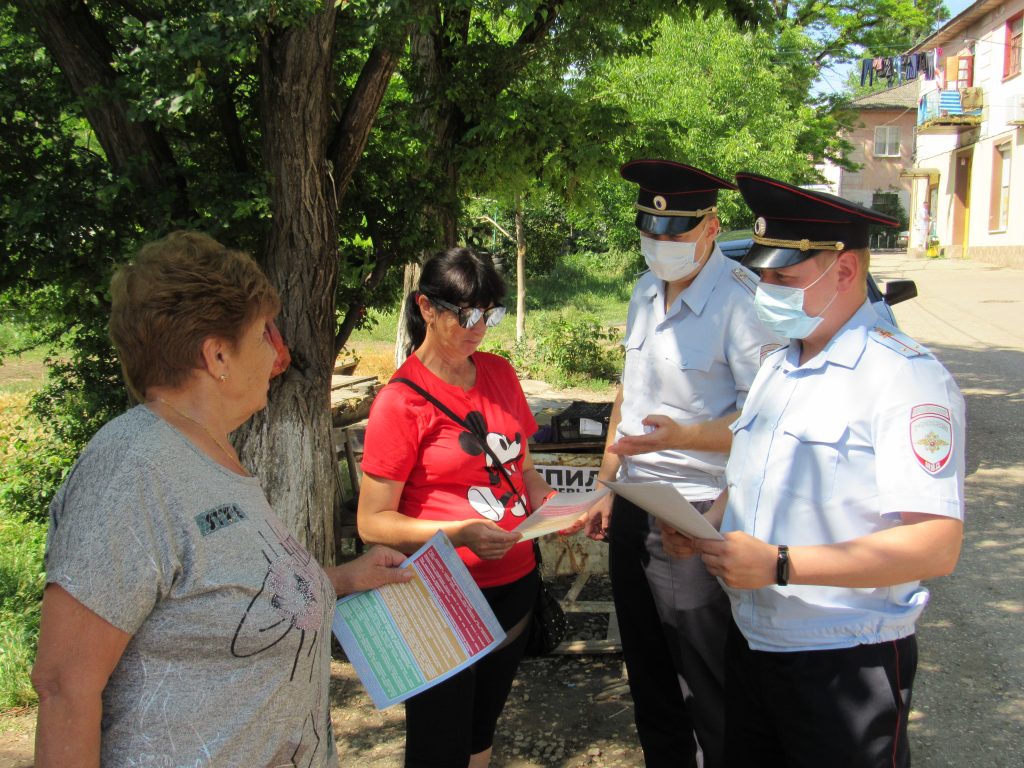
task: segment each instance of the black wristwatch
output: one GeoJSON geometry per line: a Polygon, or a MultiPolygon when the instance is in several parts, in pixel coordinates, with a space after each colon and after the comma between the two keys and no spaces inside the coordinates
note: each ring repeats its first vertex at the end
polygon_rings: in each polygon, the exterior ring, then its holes
{"type": "Polygon", "coordinates": [[[789,553],[789,549],[787,545],[779,545],[776,566],[776,583],[780,586],[787,586],[790,574],[789,553]]]}

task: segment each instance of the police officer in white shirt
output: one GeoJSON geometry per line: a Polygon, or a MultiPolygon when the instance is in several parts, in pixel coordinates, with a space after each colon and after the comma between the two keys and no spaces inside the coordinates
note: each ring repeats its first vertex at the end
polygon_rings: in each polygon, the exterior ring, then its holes
{"type": "MultiPolygon", "coordinates": [[[[698,507],[707,509],[722,489],[726,455],[731,437],[728,426],[742,405],[763,355],[779,346],[781,340],[761,325],[753,309],[754,276],[724,256],[714,241],[720,229],[716,206],[719,189],[735,189],[731,183],[691,166],[664,160],[636,160],[621,167],[621,176],[639,185],[636,222],[645,259],[650,269],[636,284],[627,314],[625,367],[609,425],[609,444],[598,477],[628,482],[665,481],[674,483],[698,507]],[[632,439],[650,453],[626,457],[613,452],[632,439]]],[[[601,501],[589,512],[588,533],[599,540],[610,530],[609,569],[637,727],[647,766],[721,766],[724,743],[724,645],[730,618],[727,596],[699,559],[679,562],[668,557],[661,546],[661,532],[647,513],[620,497],[601,501]]]]}
{"type": "Polygon", "coordinates": [[[707,515],[724,533],[724,541],[692,541],[674,532],[665,532],[665,549],[680,557],[698,551],[705,565],[727,586],[735,622],[728,641],[726,761],[729,766],[909,766],[907,723],[917,658],[915,624],[929,597],[920,580],[950,574],[959,558],[964,504],[964,401],[952,377],[928,351],[879,318],[866,298],[869,225],[896,226],[896,220],[831,195],[808,191],[769,178],[741,172],[736,182],[756,217],[754,246],[744,261],[762,274],[755,301],[760,318],[792,342],[766,359],[732,428],[734,436],[726,472],[727,487],[707,515]]]}

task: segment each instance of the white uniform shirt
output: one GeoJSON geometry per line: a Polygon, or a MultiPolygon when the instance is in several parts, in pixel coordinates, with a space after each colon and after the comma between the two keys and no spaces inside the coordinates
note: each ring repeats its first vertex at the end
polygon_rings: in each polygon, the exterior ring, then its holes
{"type": "MultiPolygon", "coordinates": [[[[752,303],[756,279],[752,273],[724,256],[717,245],[698,275],[665,312],[664,282],[648,271],[635,286],[627,316],[623,394],[617,436],[644,434],[643,419],[650,414],[664,414],[681,423],[702,422],[721,417],[742,407],[763,355],[779,346],[780,340],[758,320],[752,303]]],[[[722,453],[672,450],[623,458],[619,478],[630,481],[663,480],[675,483],[690,500],[715,499],[722,487],[726,456],[722,453]]]]}
{"type": "MultiPolygon", "coordinates": [[[[800,366],[798,343],[770,355],[756,378],[739,419],[732,426],[734,438],[726,473],[729,497],[721,531],[740,530],[772,544],[812,545],[842,542],[900,525],[899,512],[916,512],[962,519],[964,506],[964,400],[950,374],[926,349],[879,319],[867,301],[820,354],[800,366]]],[[[828,649],[883,642],[911,635],[929,594],[917,581],[884,588],[847,588],[795,585],[748,590],[728,589],[736,622],[754,650],[777,651],[828,649]]]]}

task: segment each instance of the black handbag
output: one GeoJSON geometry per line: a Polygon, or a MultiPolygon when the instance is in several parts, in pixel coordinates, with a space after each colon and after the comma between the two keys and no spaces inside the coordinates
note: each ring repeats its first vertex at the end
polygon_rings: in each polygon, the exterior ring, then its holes
{"type": "Polygon", "coordinates": [[[524,652],[527,657],[537,657],[550,654],[563,642],[568,630],[568,622],[560,603],[548,590],[540,574],[541,555],[539,547],[534,539],[534,550],[538,573],[538,589],[524,652]]]}
{"type": "MultiPolygon", "coordinates": [[[[526,643],[525,655],[532,657],[547,655],[557,648],[565,638],[568,628],[568,623],[564,612],[559,602],[548,590],[543,580],[540,568],[541,552],[535,539],[533,544],[538,580],[538,589],[534,605],[526,643]]],[[[489,455],[494,465],[504,478],[515,495],[521,499],[521,495],[514,485],[503,464],[493,452],[487,442],[486,435],[480,433],[479,426],[457,416],[453,411],[416,383],[403,377],[395,377],[392,381],[403,383],[419,393],[460,426],[475,437],[484,451],[489,455]]]]}

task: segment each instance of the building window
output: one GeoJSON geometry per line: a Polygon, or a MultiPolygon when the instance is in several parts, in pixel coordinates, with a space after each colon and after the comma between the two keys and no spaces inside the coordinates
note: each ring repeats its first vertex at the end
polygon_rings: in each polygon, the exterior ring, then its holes
{"type": "Polygon", "coordinates": [[[1022,22],[1024,22],[1024,14],[1019,14],[1007,21],[1006,28],[1006,43],[1004,63],[1004,79],[1019,75],[1021,71],[1022,33],[1022,22]]]}
{"type": "Polygon", "coordinates": [[[874,130],[873,156],[877,157],[900,157],[900,128],[897,126],[877,126],[874,130]]]}
{"type": "Polygon", "coordinates": [[[1011,145],[1007,143],[994,148],[993,157],[991,198],[989,222],[989,231],[1003,231],[1007,230],[1009,203],[1011,164],[1011,145]]]}

